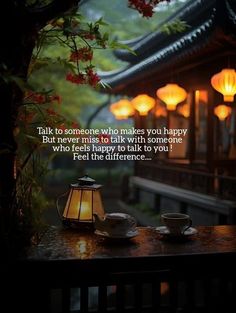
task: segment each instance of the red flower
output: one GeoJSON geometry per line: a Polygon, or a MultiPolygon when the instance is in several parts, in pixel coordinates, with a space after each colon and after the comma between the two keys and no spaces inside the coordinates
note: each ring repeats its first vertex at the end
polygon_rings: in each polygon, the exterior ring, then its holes
{"type": "Polygon", "coordinates": [[[141,8],[141,12],[144,17],[152,17],[153,13],[154,13],[153,11],[153,7],[149,4],[143,4],[141,8]]]}
{"type": "Polygon", "coordinates": [[[97,37],[93,34],[88,32],[85,33],[83,33],[82,36],[84,39],[93,40],[97,37]]]}
{"type": "Polygon", "coordinates": [[[62,130],[63,130],[63,133],[65,131],[66,127],[64,123],[61,124],[57,127],[62,130]]]}
{"type": "Polygon", "coordinates": [[[93,57],[93,52],[90,48],[86,47],[84,47],[77,50],[78,51],[73,51],[70,56],[70,61],[75,62],[79,61],[80,60],[85,62],[87,61],[91,61],[93,57]]]}
{"type": "Polygon", "coordinates": [[[43,94],[38,93],[30,91],[29,91],[27,92],[26,92],[25,96],[25,100],[28,100],[38,104],[42,104],[47,102],[46,100],[46,96],[43,94]]]}
{"type": "Polygon", "coordinates": [[[38,103],[39,104],[45,103],[46,101],[46,99],[45,95],[39,94],[34,94],[32,98],[34,102],[38,103]]]}
{"type": "Polygon", "coordinates": [[[69,59],[70,61],[75,62],[79,60],[79,55],[77,50],[76,52],[72,52],[69,59]]]}
{"type": "Polygon", "coordinates": [[[74,78],[75,74],[74,76],[72,73],[67,73],[66,78],[67,81],[69,81],[73,82],[74,78]]]}
{"type": "Polygon", "coordinates": [[[76,122],[72,122],[71,125],[71,127],[75,129],[79,128],[79,124],[76,122]]]}
{"type": "Polygon", "coordinates": [[[76,84],[84,84],[86,83],[86,79],[84,75],[85,74],[80,73],[76,75],[77,74],[68,73],[66,76],[66,80],[76,84]]]}
{"type": "Polygon", "coordinates": [[[87,68],[86,71],[87,77],[87,81],[91,86],[96,87],[96,86],[100,80],[99,75],[98,77],[97,73],[93,72],[94,71],[90,68],[87,68]]]}
{"type": "Polygon", "coordinates": [[[150,17],[153,15],[154,11],[154,7],[159,3],[165,1],[169,2],[171,0],[129,0],[129,6],[135,9],[145,17],[150,17]]]}
{"type": "Polygon", "coordinates": [[[62,96],[56,95],[53,95],[49,96],[50,103],[51,102],[55,101],[59,104],[60,104],[62,100],[61,97],[62,96]]]}
{"type": "Polygon", "coordinates": [[[77,74],[68,73],[66,76],[66,80],[76,84],[85,84],[87,83],[94,87],[96,87],[96,86],[100,80],[99,76],[93,71],[91,67],[87,67],[89,68],[86,68],[86,72],[85,74],[81,73],[77,74]]]}
{"type": "Polygon", "coordinates": [[[27,123],[31,123],[34,118],[36,114],[37,113],[31,112],[27,112],[19,114],[19,117],[18,117],[20,121],[27,123]]]}
{"type": "Polygon", "coordinates": [[[58,114],[52,109],[46,109],[46,112],[51,116],[57,116],[58,114]]]}

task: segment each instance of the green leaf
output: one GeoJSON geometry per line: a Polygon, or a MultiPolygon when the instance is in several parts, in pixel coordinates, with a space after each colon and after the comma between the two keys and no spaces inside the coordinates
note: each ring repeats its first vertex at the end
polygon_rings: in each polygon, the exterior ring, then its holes
{"type": "Polygon", "coordinates": [[[136,53],[127,45],[116,41],[116,40],[112,40],[114,41],[109,42],[109,48],[114,49],[122,49],[127,50],[134,55],[136,55],[136,53]]]}
{"type": "Polygon", "coordinates": [[[34,59],[32,62],[32,65],[31,72],[36,71],[44,67],[49,65],[50,60],[47,58],[42,58],[44,59],[36,58],[38,59],[34,59]]]}
{"type": "Polygon", "coordinates": [[[57,63],[63,66],[64,68],[68,69],[73,72],[76,70],[76,66],[72,63],[70,62],[66,59],[65,59],[58,57],[55,63],[54,61],[54,65],[55,64],[57,63]]]}
{"type": "Polygon", "coordinates": [[[165,24],[162,26],[161,31],[164,32],[169,35],[171,34],[180,33],[184,31],[188,28],[191,27],[184,21],[182,21],[178,19],[177,19],[173,21],[173,22],[165,24]]]}
{"type": "Polygon", "coordinates": [[[108,26],[109,24],[105,22],[104,21],[102,17],[100,19],[95,22],[95,24],[101,25],[104,26],[108,26]]]}
{"type": "Polygon", "coordinates": [[[113,88],[108,84],[106,83],[101,80],[100,83],[100,84],[104,89],[108,89],[107,88],[111,90],[113,88]]]}
{"type": "Polygon", "coordinates": [[[102,39],[104,40],[102,41],[108,41],[109,37],[109,33],[105,32],[103,35],[102,39]]]}

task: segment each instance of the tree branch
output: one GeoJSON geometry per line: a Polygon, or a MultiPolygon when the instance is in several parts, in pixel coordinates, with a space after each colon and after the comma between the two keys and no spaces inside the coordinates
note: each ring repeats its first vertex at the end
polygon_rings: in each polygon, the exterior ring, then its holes
{"type": "Polygon", "coordinates": [[[49,21],[64,13],[72,10],[77,8],[79,2],[83,2],[80,0],[53,0],[51,3],[43,7],[33,8],[27,8],[29,16],[32,21],[32,23],[39,25],[41,27],[43,26],[49,21]]]}

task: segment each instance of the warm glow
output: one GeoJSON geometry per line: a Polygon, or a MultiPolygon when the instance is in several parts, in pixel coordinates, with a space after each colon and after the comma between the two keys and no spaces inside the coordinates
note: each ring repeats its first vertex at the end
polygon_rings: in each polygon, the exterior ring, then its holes
{"type": "Polygon", "coordinates": [[[97,213],[98,215],[103,216],[104,212],[101,196],[99,191],[100,185],[85,186],[81,186],[78,184],[72,185],[63,214],[63,218],[70,221],[77,222],[88,222],[93,223],[93,213],[97,213]]]}
{"type": "Polygon", "coordinates": [[[141,116],[146,116],[151,109],[155,106],[155,99],[145,94],[141,94],[134,98],[131,102],[134,108],[138,111],[141,116]]]}
{"type": "Polygon", "coordinates": [[[165,117],[167,116],[167,112],[165,107],[161,106],[158,106],[155,111],[154,113],[156,117],[165,117]]]}
{"type": "Polygon", "coordinates": [[[174,111],[176,108],[177,104],[185,100],[187,96],[186,90],[176,84],[167,84],[167,85],[163,87],[158,89],[156,93],[159,98],[167,105],[167,109],[170,111],[174,111]]]}
{"type": "Polygon", "coordinates": [[[64,217],[71,219],[77,219],[81,221],[85,220],[89,220],[92,219],[92,191],[86,190],[84,190],[72,189],[69,196],[63,216],[64,217]]]}
{"type": "Polygon", "coordinates": [[[80,215],[80,220],[87,220],[91,219],[92,208],[91,207],[91,203],[86,202],[82,202],[81,204],[80,215]]]}
{"type": "Polygon", "coordinates": [[[195,92],[195,103],[199,104],[200,92],[201,91],[197,90],[195,92]]]}
{"type": "Polygon", "coordinates": [[[80,240],[78,240],[74,250],[75,256],[79,258],[79,259],[83,259],[88,258],[91,256],[92,250],[92,242],[86,239],[85,236],[82,235],[80,240]]]}
{"type": "Polygon", "coordinates": [[[227,106],[222,104],[223,105],[219,105],[214,109],[214,113],[219,119],[219,120],[223,121],[224,120],[230,115],[232,111],[231,107],[227,106]]]}
{"type": "Polygon", "coordinates": [[[182,105],[178,108],[178,112],[183,116],[186,118],[188,118],[190,115],[190,105],[186,103],[187,104],[182,105]]]}
{"type": "Polygon", "coordinates": [[[126,99],[121,99],[121,100],[115,103],[110,106],[110,110],[114,115],[116,119],[126,119],[130,116],[134,114],[134,110],[132,105],[130,101],[126,99]]]}
{"type": "MultiPolygon", "coordinates": [[[[68,197],[62,216],[61,215],[58,201],[66,194],[61,195],[57,200],[56,204],[57,206],[58,214],[61,216],[62,222],[65,226],[83,228],[89,229],[93,229],[94,217],[94,213],[100,216],[104,216],[104,211],[101,197],[100,192],[101,185],[95,183],[97,182],[86,174],[85,176],[78,178],[78,182],[70,185],[70,189],[68,197]]],[[[84,249],[82,244],[81,246],[81,251],[84,249]]]]}
{"type": "Polygon", "coordinates": [[[236,93],[236,73],[234,69],[223,69],[222,71],[214,75],[211,79],[211,83],[214,89],[221,93],[224,97],[224,101],[229,102],[233,102],[234,100],[234,96],[236,93]]]}
{"type": "Polygon", "coordinates": [[[79,240],[77,244],[78,250],[80,254],[85,254],[87,252],[86,245],[86,241],[84,240],[79,240]]]}

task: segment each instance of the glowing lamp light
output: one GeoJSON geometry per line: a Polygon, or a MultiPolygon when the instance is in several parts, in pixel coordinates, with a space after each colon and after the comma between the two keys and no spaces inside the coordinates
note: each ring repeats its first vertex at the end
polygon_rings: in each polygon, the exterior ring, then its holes
{"type": "Polygon", "coordinates": [[[154,113],[156,117],[167,117],[167,113],[166,108],[162,106],[158,106],[155,111],[154,113]]]}
{"type": "Polygon", "coordinates": [[[223,121],[224,120],[230,115],[232,111],[231,107],[229,107],[225,105],[221,104],[223,105],[219,105],[214,109],[214,113],[219,119],[219,120],[223,121]]]}
{"type": "Polygon", "coordinates": [[[138,111],[141,116],[146,116],[151,109],[155,106],[155,99],[145,94],[141,94],[132,99],[131,104],[132,102],[133,107],[138,111]]]}
{"type": "Polygon", "coordinates": [[[182,105],[178,108],[178,112],[183,116],[186,118],[188,118],[190,115],[190,105],[186,103],[187,104],[182,105]]]}
{"type": "Polygon", "coordinates": [[[224,98],[224,101],[229,102],[233,102],[234,100],[234,96],[236,93],[236,73],[234,69],[231,69],[227,68],[216,74],[211,78],[211,84],[214,89],[222,94],[224,98]]]}
{"type": "Polygon", "coordinates": [[[177,104],[185,100],[187,96],[186,90],[179,86],[180,85],[170,83],[163,87],[158,89],[156,93],[159,98],[167,105],[167,109],[170,111],[174,111],[176,108],[177,104]]]}
{"type": "Polygon", "coordinates": [[[126,114],[125,116],[121,114],[119,108],[118,103],[112,103],[114,104],[110,105],[110,112],[114,115],[117,120],[127,119],[125,118],[127,118],[126,114]]]}
{"type": "MultiPolygon", "coordinates": [[[[93,226],[93,214],[96,213],[101,216],[105,215],[102,202],[100,192],[101,185],[96,184],[94,179],[91,178],[87,176],[82,177],[78,179],[78,183],[70,185],[70,189],[68,198],[63,212],[62,219],[63,224],[69,226],[93,226]]],[[[58,206],[58,199],[57,201],[57,208],[58,206]]]]}
{"type": "Polygon", "coordinates": [[[115,118],[119,120],[123,119],[127,119],[130,116],[134,114],[134,109],[130,101],[126,99],[121,99],[121,100],[115,103],[110,106],[110,111],[114,114],[115,118]]]}

